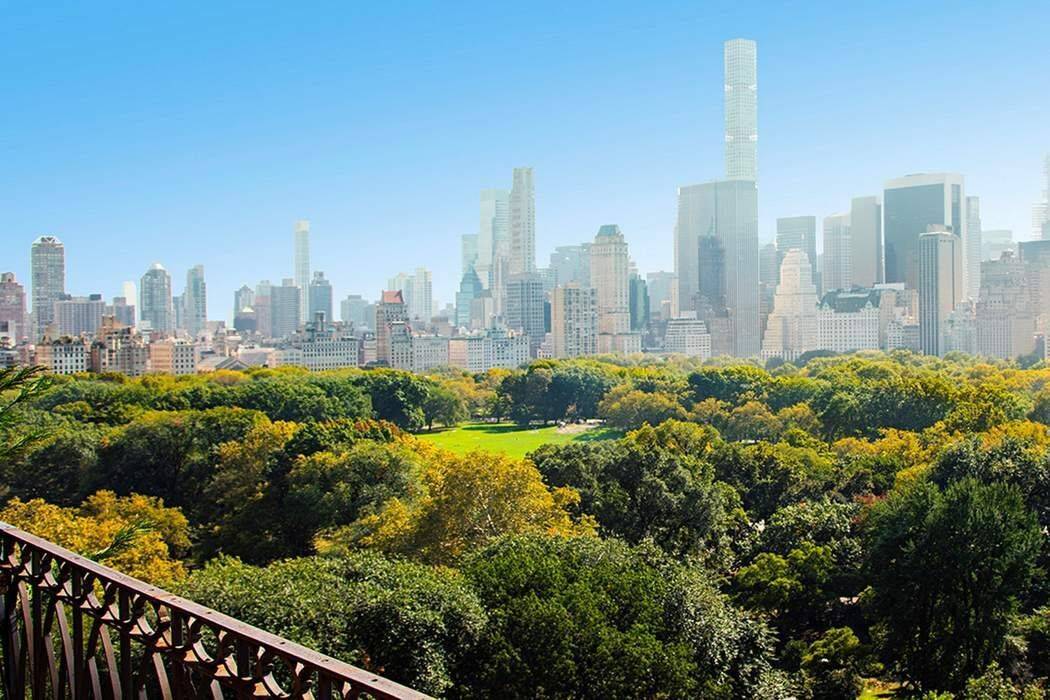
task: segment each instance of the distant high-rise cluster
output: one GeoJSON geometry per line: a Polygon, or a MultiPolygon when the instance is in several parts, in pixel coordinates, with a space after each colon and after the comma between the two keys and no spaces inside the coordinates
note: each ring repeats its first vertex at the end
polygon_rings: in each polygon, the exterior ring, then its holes
{"type": "Polygon", "coordinates": [[[570,358],[597,354],[678,353],[702,359],[725,355],[775,362],[803,362],[811,353],[903,349],[932,354],[962,352],[1006,359],[1033,354],[1050,337],[1050,154],[1042,163],[1045,183],[1032,209],[1032,240],[1015,241],[1012,231],[983,226],[980,198],[967,192],[963,174],[945,172],[911,174],[886,181],[882,192],[853,197],[824,212],[783,212],[761,246],[758,218],[758,46],[750,39],[733,39],[723,44],[724,176],[678,187],[673,239],[673,270],[640,272],[631,257],[630,232],[610,223],[556,246],[539,267],[536,246],[536,184],[533,167],[513,167],[504,186],[480,190],[478,229],[459,236],[454,299],[437,300],[431,267],[400,258],[378,299],[361,293],[335,296],[336,281],[311,266],[310,221],[293,222],[293,247],[279,275],[239,287],[233,294],[232,322],[210,320],[204,265],[189,266],[181,293],[175,294],[171,273],[158,262],[108,303],[100,293],[72,294],[66,288],[66,247],[55,236],[41,236],[32,243],[29,293],[12,273],[0,273],[0,364],[40,362],[54,371],[186,372],[293,364],[314,370],[377,365],[424,372],[445,364],[473,372],[520,365],[536,358],[570,358]]]}

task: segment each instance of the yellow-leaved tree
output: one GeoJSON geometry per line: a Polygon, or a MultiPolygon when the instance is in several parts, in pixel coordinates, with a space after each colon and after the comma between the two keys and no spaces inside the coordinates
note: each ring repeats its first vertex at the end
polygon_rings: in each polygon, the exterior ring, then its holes
{"type": "Polygon", "coordinates": [[[370,547],[389,553],[411,556],[433,563],[449,563],[503,535],[538,533],[560,536],[594,535],[596,525],[588,515],[575,520],[570,513],[579,501],[579,493],[571,488],[550,489],[545,485],[539,472],[531,462],[490,453],[476,452],[460,455],[417,443],[416,447],[425,464],[421,474],[422,486],[417,497],[409,499],[390,498],[376,514],[365,516],[353,524],[319,536],[316,542],[319,553],[335,553],[353,547],[370,547]]]}
{"type": "Polygon", "coordinates": [[[178,509],[165,507],[160,499],[139,495],[117,497],[112,491],[98,491],[77,508],[60,507],[39,499],[25,501],[15,498],[0,511],[0,520],[129,575],[151,583],[166,585],[185,577],[185,569],[178,557],[185,554],[190,545],[188,522],[178,509]]]}

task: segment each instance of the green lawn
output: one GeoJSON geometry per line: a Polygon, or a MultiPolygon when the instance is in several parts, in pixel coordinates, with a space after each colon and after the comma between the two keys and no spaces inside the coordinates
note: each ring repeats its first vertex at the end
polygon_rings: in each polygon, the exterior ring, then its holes
{"type": "Polygon", "coordinates": [[[618,431],[597,426],[582,430],[582,426],[568,426],[565,430],[554,426],[523,428],[511,423],[496,424],[488,423],[470,423],[451,429],[418,433],[417,437],[454,452],[463,453],[478,450],[501,453],[514,457],[523,457],[528,453],[545,444],[565,444],[570,442],[609,439],[621,436],[618,431]]]}

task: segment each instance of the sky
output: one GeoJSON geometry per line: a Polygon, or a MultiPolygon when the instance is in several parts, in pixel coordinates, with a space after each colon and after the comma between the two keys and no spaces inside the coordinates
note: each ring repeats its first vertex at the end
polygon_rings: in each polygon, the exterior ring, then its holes
{"type": "Polygon", "coordinates": [[[136,280],[157,260],[172,272],[174,292],[181,293],[189,266],[205,265],[210,318],[230,320],[235,288],[293,276],[293,222],[311,220],[313,266],[331,278],[337,301],[352,292],[375,298],[390,276],[423,265],[433,270],[435,300],[451,301],[460,277],[460,235],[477,232],[479,190],[510,185],[513,166],[532,166],[535,172],[538,264],[544,266],[553,247],[592,239],[601,224],[618,223],[642,272],[671,268],[677,187],[723,176],[722,41],[740,36],[758,41],[760,240],[772,240],[777,216],[826,215],[845,210],[852,196],[879,194],[885,180],[912,172],[953,171],[965,173],[967,193],[981,196],[984,229],[1013,228],[1018,239],[1029,238],[1031,205],[1041,193],[1041,159],[1050,149],[1050,3],[1044,2],[634,2],[424,3],[310,2],[0,2],[0,268],[28,281],[30,243],[41,234],[57,235],[67,246],[67,292],[118,295],[122,280],[136,280]]]}

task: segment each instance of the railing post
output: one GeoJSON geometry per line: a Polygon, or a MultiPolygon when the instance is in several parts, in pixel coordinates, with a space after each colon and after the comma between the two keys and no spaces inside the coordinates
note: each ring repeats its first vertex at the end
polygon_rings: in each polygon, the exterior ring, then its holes
{"type": "Polygon", "coordinates": [[[83,588],[84,584],[83,573],[74,564],[71,569],[71,580],[72,602],[71,608],[73,635],[73,671],[72,675],[73,683],[71,693],[73,700],[80,700],[87,697],[85,690],[84,645],[83,615],[82,604],[87,592],[83,588]]]}
{"type": "Polygon", "coordinates": [[[118,621],[117,626],[119,637],[119,655],[118,663],[121,692],[128,698],[134,690],[132,675],[132,664],[130,622],[130,609],[129,592],[121,586],[118,590],[118,621]]]}
{"type": "MultiPolygon", "coordinates": [[[[0,645],[2,649],[3,667],[2,671],[4,692],[4,697],[13,700],[23,700],[25,688],[18,676],[21,649],[18,638],[17,618],[18,588],[17,583],[9,572],[4,572],[4,588],[0,603],[0,645]]],[[[6,531],[0,530],[0,554],[5,562],[12,556],[16,543],[8,537],[6,531]]]]}
{"type": "Polygon", "coordinates": [[[30,661],[30,666],[32,693],[32,698],[43,698],[45,693],[45,683],[48,671],[45,657],[46,653],[43,626],[43,591],[42,580],[43,576],[41,559],[43,555],[37,547],[31,547],[30,565],[32,587],[31,594],[31,640],[29,646],[31,650],[30,661]]]}

